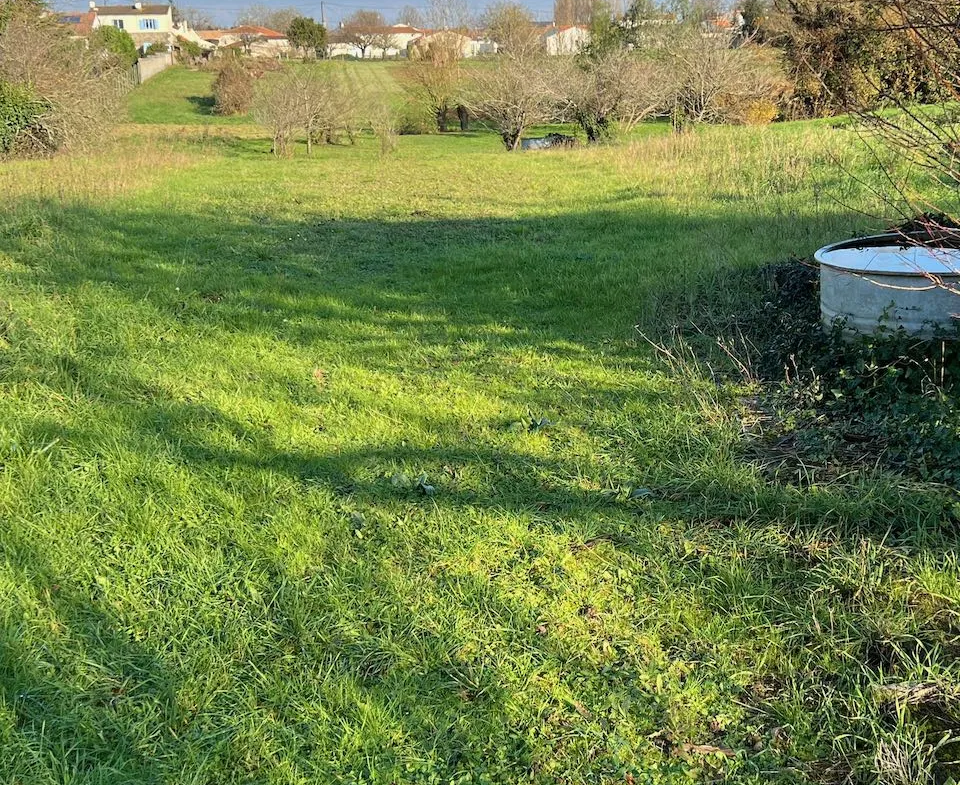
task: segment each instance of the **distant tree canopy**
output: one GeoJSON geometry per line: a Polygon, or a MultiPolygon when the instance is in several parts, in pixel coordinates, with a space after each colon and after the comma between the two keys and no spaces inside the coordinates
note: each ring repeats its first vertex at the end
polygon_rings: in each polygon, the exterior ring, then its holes
{"type": "Polygon", "coordinates": [[[360,9],[343,20],[342,25],[335,38],[342,42],[354,45],[360,50],[361,58],[365,58],[370,49],[380,49],[384,51],[396,45],[394,37],[390,34],[388,25],[383,15],[378,11],[360,9]]]}
{"type": "Polygon", "coordinates": [[[420,29],[425,27],[425,19],[423,13],[416,6],[406,5],[401,9],[396,18],[397,24],[401,24],[420,29]]]}
{"type": "Polygon", "coordinates": [[[541,49],[540,33],[529,10],[520,4],[506,0],[502,0],[485,9],[484,22],[491,39],[497,43],[500,52],[515,57],[523,57],[541,49]]]}
{"type": "Polygon", "coordinates": [[[554,23],[559,26],[578,25],[589,25],[593,16],[594,0],[555,0],[554,7],[554,23]]]}
{"type": "Polygon", "coordinates": [[[247,25],[263,27],[280,32],[286,31],[295,18],[302,16],[301,12],[296,7],[274,8],[261,4],[254,4],[243,10],[238,16],[236,21],[238,25],[247,25]]]}
{"type": "Polygon", "coordinates": [[[180,7],[175,5],[173,8],[173,16],[175,24],[186,23],[192,30],[208,30],[216,28],[216,24],[213,18],[209,13],[195,8],[187,7],[180,7]]]}
{"type": "Polygon", "coordinates": [[[296,17],[290,24],[286,31],[287,37],[291,44],[302,51],[306,57],[311,53],[315,56],[322,56],[327,44],[327,30],[323,25],[308,17],[296,17]]]}
{"type": "Polygon", "coordinates": [[[89,38],[91,50],[104,52],[112,58],[117,65],[127,67],[131,66],[138,60],[138,52],[137,47],[129,33],[113,26],[104,25],[95,29],[89,38]]]}
{"type": "Polygon", "coordinates": [[[428,0],[425,20],[428,26],[438,30],[465,30],[474,25],[475,19],[466,0],[428,0]]]}

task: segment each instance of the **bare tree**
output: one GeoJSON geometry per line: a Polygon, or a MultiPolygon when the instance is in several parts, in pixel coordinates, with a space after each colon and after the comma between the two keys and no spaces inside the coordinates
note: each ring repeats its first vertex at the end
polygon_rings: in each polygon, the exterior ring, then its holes
{"type": "Polygon", "coordinates": [[[426,25],[423,13],[417,6],[407,5],[401,9],[396,18],[397,24],[403,24],[418,29],[423,29],[426,25]]]}
{"type": "Polygon", "coordinates": [[[239,40],[243,49],[244,54],[248,56],[252,56],[253,45],[265,40],[265,36],[259,33],[253,32],[244,32],[239,35],[239,40]]]}
{"type": "Polygon", "coordinates": [[[241,11],[236,20],[237,25],[248,25],[261,27],[280,32],[286,31],[293,20],[303,15],[296,7],[276,8],[261,4],[254,4],[241,11]]]}
{"type": "Polygon", "coordinates": [[[594,17],[595,0],[554,0],[554,23],[559,26],[582,25],[589,25],[594,17]]]}
{"type": "Polygon", "coordinates": [[[616,125],[623,131],[629,131],[643,120],[653,115],[665,113],[674,95],[668,70],[657,60],[621,49],[611,51],[571,66],[563,81],[567,88],[568,114],[582,128],[590,143],[598,142],[611,136],[616,125]]]}
{"type": "Polygon", "coordinates": [[[189,28],[195,30],[211,30],[216,28],[216,24],[212,17],[208,12],[195,8],[174,6],[173,11],[173,15],[175,23],[186,23],[189,28]]]}
{"type": "Polygon", "coordinates": [[[332,38],[338,41],[356,46],[361,51],[361,59],[365,58],[367,51],[373,48],[383,48],[384,38],[384,32],[387,27],[386,20],[380,12],[368,10],[357,10],[343,21],[341,27],[332,38]]]}
{"type": "Polygon", "coordinates": [[[436,30],[467,30],[473,26],[475,21],[467,0],[429,0],[426,16],[427,24],[436,30]]]}
{"type": "Polygon", "coordinates": [[[488,7],[484,13],[483,20],[490,37],[498,46],[498,50],[519,60],[540,52],[543,48],[539,30],[536,26],[531,12],[525,7],[517,3],[504,0],[488,7]]]}
{"type": "Polygon", "coordinates": [[[776,52],[766,47],[751,44],[733,49],[726,39],[707,36],[692,28],[682,35],[668,40],[664,54],[665,73],[670,75],[671,99],[675,124],[704,123],[747,122],[753,114],[762,108],[776,115],[778,105],[784,101],[791,88],[776,52]]]}
{"type": "Polygon", "coordinates": [[[374,47],[381,50],[381,57],[385,59],[388,55],[389,50],[400,50],[399,39],[394,35],[389,27],[386,27],[381,30],[375,40],[374,47]]]}
{"type": "Polygon", "coordinates": [[[435,119],[438,132],[448,131],[448,117],[450,110],[456,106],[461,86],[460,47],[458,34],[449,31],[434,34],[428,44],[412,49],[409,61],[400,73],[402,85],[412,98],[427,108],[435,119]]]}
{"type": "Polygon", "coordinates": [[[308,153],[312,152],[313,145],[320,143],[335,143],[344,132],[352,140],[355,134],[367,95],[352,89],[342,74],[301,68],[286,70],[275,78],[262,83],[254,101],[253,114],[256,121],[271,131],[273,143],[272,150],[275,155],[282,157],[290,154],[295,135],[302,130],[304,135],[308,153]]]}
{"type": "Polygon", "coordinates": [[[308,113],[301,83],[302,79],[299,73],[288,71],[267,83],[263,83],[257,93],[252,110],[253,117],[257,122],[270,130],[272,135],[272,151],[275,156],[282,157],[288,156],[296,129],[306,126],[308,113]]]}
{"type": "Polygon", "coordinates": [[[474,69],[465,104],[477,115],[490,121],[499,133],[506,149],[512,151],[519,147],[522,135],[530,126],[548,121],[556,116],[558,103],[562,100],[557,76],[555,58],[538,57],[521,60],[507,56],[496,60],[487,67],[474,69]]]}
{"type": "MultiPolygon", "coordinates": [[[[936,103],[919,104],[908,91],[887,89],[881,105],[847,105],[861,120],[869,144],[878,152],[877,159],[884,171],[888,186],[884,193],[891,207],[912,222],[905,236],[908,242],[935,246],[960,247],[960,26],[960,0],[878,0],[872,0],[876,7],[882,7],[883,24],[890,34],[907,34],[915,47],[926,76],[935,82],[941,100],[936,103]],[[883,111],[892,105],[897,112],[883,111]]],[[[960,289],[933,275],[932,283],[960,295],[960,289]]]]}

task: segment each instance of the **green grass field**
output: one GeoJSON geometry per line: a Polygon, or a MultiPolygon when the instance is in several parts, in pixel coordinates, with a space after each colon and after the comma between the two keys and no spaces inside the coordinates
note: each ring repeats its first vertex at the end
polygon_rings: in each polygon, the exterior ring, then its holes
{"type": "Polygon", "coordinates": [[[276,161],[264,133],[208,114],[208,74],[173,69],[130,95],[130,124],[89,158],[2,164],[0,226],[0,781],[12,783],[735,783],[933,782],[956,747],[931,748],[950,724],[886,700],[879,687],[918,682],[956,684],[958,629],[957,505],[947,490],[875,471],[840,472],[812,465],[801,482],[773,478],[747,456],[740,388],[666,366],[634,328],[655,331],[656,303],[711,281],[712,302],[688,302],[691,311],[737,303],[731,271],[758,268],[876,226],[871,162],[847,131],[821,126],[712,129],[676,137],[654,132],[629,145],[529,155],[505,153],[490,132],[401,138],[396,153],[382,157],[373,138],[276,161]],[[859,183],[837,174],[836,161],[863,176],[859,183]]]}
{"type": "MultiPolygon", "coordinates": [[[[214,105],[211,89],[216,74],[214,70],[196,70],[179,67],[162,72],[131,93],[127,101],[129,118],[133,123],[190,125],[201,124],[232,125],[250,123],[245,116],[220,117],[213,113],[214,105]]],[[[294,63],[292,67],[321,69],[341,77],[359,93],[364,91],[388,96],[392,104],[402,100],[402,90],[395,77],[396,71],[403,64],[390,61],[350,62],[337,61],[307,64],[294,63]]],[[[265,78],[270,79],[272,75],[268,73],[265,78]]]]}

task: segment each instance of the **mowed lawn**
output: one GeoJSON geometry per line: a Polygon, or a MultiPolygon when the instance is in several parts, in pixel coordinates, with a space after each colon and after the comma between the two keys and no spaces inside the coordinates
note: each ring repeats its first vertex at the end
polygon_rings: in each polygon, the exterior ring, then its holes
{"type": "Polygon", "coordinates": [[[276,161],[262,132],[204,114],[205,75],[173,69],[130,96],[131,124],[88,158],[3,164],[0,174],[0,782],[21,783],[748,783],[869,782],[892,761],[917,782],[944,727],[936,717],[885,704],[880,684],[957,681],[957,506],[946,490],[875,472],[808,472],[801,483],[776,480],[748,459],[740,385],[724,387],[661,361],[635,328],[656,334],[660,301],[684,302],[690,311],[737,305],[732,272],[808,254],[826,242],[875,227],[871,163],[848,131],[819,126],[714,129],[676,137],[657,131],[630,145],[529,155],[503,153],[493,133],[401,138],[396,153],[382,157],[373,138],[276,161]],[[837,174],[836,161],[863,176],[861,184],[837,174]],[[710,300],[686,302],[696,283],[710,300]]]}
{"type": "MultiPolygon", "coordinates": [[[[128,99],[127,115],[133,123],[164,124],[197,124],[232,125],[249,123],[246,116],[222,117],[215,115],[212,87],[217,72],[214,68],[194,69],[175,67],[162,72],[131,93],[128,99]]],[[[337,61],[302,63],[296,61],[288,64],[293,67],[315,69],[345,81],[357,95],[384,95],[392,105],[403,101],[403,92],[396,76],[404,63],[393,61],[371,61],[367,62],[337,61]]],[[[276,72],[267,72],[261,78],[270,80],[276,72]]]]}

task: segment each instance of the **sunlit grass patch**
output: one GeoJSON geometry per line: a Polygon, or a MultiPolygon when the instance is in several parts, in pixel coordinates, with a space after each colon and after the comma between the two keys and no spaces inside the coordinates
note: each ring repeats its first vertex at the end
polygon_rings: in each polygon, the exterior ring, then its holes
{"type": "Polygon", "coordinates": [[[745,449],[741,383],[717,386],[707,368],[666,362],[640,337],[665,301],[686,303],[689,314],[738,302],[729,269],[753,269],[878,225],[869,164],[846,131],[828,128],[713,129],[677,137],[656,123],[631,144],[534,155],[504,153],[493,133],[402,138],[394,155],[381,156],[372,137],[275,161],[264,134],[251,124],[200,126],[184,101],[201,80],[172,69],[131,96],[134,117],[107,150],[88,159],[8,164],[1,173],[0,326],[0,780],[76,782],[817,782],[947,768],[953,707],[896,704],[907,684],[931,684],[948,697],[956,681],[957,505],[951,492],[871,469],[794,483],[766,474],[745,449]],[[863,177],[850,183],[836,176],[837,157],[863,177]]]}

